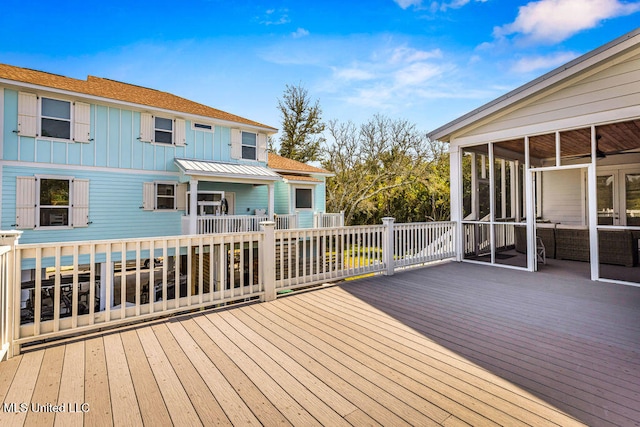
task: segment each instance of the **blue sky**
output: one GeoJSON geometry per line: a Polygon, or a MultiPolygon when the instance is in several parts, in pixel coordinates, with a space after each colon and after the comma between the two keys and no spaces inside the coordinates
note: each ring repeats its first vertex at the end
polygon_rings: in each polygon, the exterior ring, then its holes
{"type": "Polygon", "coordinates": [[[410,121],[428,132],[528,81],[639,26],[640,22],[640,1],[618,0],[465,0],[431,1],[427,0],[311,1],[188,0],[180,1],[113,0],[106,2],[3,0],[0,18],[0,62],[80,78],[93,75],[162,90],[279,128],[281,118],[276,106],[286,84],[302,84],[322,106],[324,119],[351,120],[359,124],[377,113],[410,121]]]}

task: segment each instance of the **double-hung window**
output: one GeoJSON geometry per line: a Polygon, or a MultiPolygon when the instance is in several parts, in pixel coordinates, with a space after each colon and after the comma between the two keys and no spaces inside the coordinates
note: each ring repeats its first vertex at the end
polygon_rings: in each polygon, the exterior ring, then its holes
{"type": "Polygon", "coordinates": [[[242,131],[242,159],[256,160],[257,156],[257,134],[255,133],[248,132],[242,131]]]}
{"type": "Polygon", "coordinates": [[[71,103],[72,102],[42,97],[41,100],[41,135],[44,137],[48,137],[64,139],[71,139],[71,103]]]}
{"type": "Polygon", "coordinates": [[[143,186],[143,202],[142,209],[150,211],[172,211],[185,209],[186,193],[186,184],[177,183],[165,181],[157,181],[153,182],[145,182],[143,186]]]}
{"type": "Polygon", "coordinates": [[[70,193],[71,183],[70,179],[43,178],[39,180],[39,227],[66,226],[70,226],[70,193]]]}
{"type": "Polygon", "coordinates": [[[173,120],[159,117],[155,117],[155,126],[154,124],[155,135],[154,142],[159,143],[169,144],[173,144],[173,120]]]}
{"type": "Polygon", "coordinates": [[[176,184],[172,184],[156,183],[156,210],[172,210],[176,208],[176,184]]]}

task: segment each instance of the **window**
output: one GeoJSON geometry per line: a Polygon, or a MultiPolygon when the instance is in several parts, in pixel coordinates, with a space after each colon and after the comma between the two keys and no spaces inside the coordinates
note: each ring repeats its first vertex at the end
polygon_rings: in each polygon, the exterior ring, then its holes
{"type": "Polygon", "coordinates": [[[206,130],[211,131],[213,130],[213,126],[211,125],[199,123],[193,123],[193,128],[197,130],[206,130]]]}
{"type": "Polygon", "coordinates": [[[312,189],[308,188],[295,188],[295,209],[313,209],[313,204],[312,189]]]}
{"type": "Polygon", "coordinates": [[[143,203],[141,208],[148,211],[172,211],[185,209],[186,191],[188,185],[165,181],[157,181],[155,182],[145,182],[143,186],[143,203]]]}
{"type": "Polygon", "coordinates": [[[47,98],[41,98],[41,136],[64,139],[71,139],[71,104],[69,101],[65,101],[47,98]]]}
{"type": "Polygon", "coordinates": [[[155,137],[154,142],[159,143],[169,144],[173,144],[173,121],[170,119],[158,117],[155,117],[155,137]]]}
{"type": "Polygon", "coordinates": [[[161,210],[171,210],[175,209],[176,205],[176,184],[168,184],[156,183],[156,209],[161,210]]]}
{"type": "Polygon", "coordinates": [[[63,176],[17,176],[16,181],[16,222],[14,226],[19,229],[32,229],[54,227],[86,227],[90,224],[89,217],[89,180],[63,176]]]}
{"type": "Polygon", "coordinates": [[[256,160],[257,148],[257,134],[243,131],[242,134],[242,159],[256,160]]]}
{"type": "Polygon", "coordinates": [[[69,226],[70,213],[70,180],[66,179],[52,179],[46,178],[40,180],[39,193],[39,227],[62,226],[69,226]]]}

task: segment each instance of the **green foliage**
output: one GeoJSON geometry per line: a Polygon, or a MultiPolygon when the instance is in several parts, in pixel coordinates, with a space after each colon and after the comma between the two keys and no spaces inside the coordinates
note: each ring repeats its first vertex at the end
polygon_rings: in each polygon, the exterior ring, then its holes
{"type": "Polygon", "coordinates": [[[397,222],[444,220],[449,219],[449,158],[442,143],[431,141],[412,124],[404,120],[392,120],[384,116],[378,115],[358,127],[352,122],[341,123],[335,120],[330,121],[328,127],[332,142],[324,147],[322,165],[337,175],[327,182],[327,212],[344,211],[346,224],[365,224],[380,223],[384,216],[394,216],[397,222]]]}
{"type": "Polygon", "coordinates": [[[278,108],[282,115],[282,135],[280,139],[280,147],[279,154],[284,157],[302,162],[306,162],[319,160],[321,147],[325,140],[321,133],[325,130],[325,125],[322,121],[322,111],[318,99],[312,104],[307,90],[299,84],[298,86],[286,85],[283,98],[278,100],[278,108]]]}

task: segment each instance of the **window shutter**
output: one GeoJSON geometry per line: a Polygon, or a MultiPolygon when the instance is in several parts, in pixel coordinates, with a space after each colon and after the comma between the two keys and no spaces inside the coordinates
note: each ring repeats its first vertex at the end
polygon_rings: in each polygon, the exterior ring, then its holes
{"type": "Polygon", "coordinates": [[[16,228],[21,229],[30,229],[35,228],[36,218],[36,186],[35,177],[16,177],[16,228]]]}
{"type": "Polygon", "coordinates": [[[143,210],[155,210],[155,196],[156,198],[155,183],[153,182],[145,182],[143,188],[143,210]]]}
{"type": "Polygon", "coordinates": [[[37,96],[31,93],[19,92],[18,99],[18,135],[25,136],[35,137],[37,133],[37,117],[38,103],[37,96]]]}
{"type": "Polygon", "coordinates": [[[257,159],[258,161],[267,162],[267,138],[266,134],[258,134],[257,137],[257,159]]]}
{"type": "Polygon", "coordinates": [[[185,120],[181,119],[176,119],[175,122],[175,145],[178,146],[185,146],[186,144],[186,125],[185,120]]]}
{"type": "Polygon", "coordinates": [[[150,113],[141,113],[141,121],[140,136],[140,140],[144,142],[153,142],[153,117],[150,113]]]}
{"type": "Polygon", "coordinates": [[[89,180],[85,179],[73,179],[72,189],[73,193],[72,216],[72,227],[88,227],[89,223],[89,180]]]}
{"type": "Polygon", "coordinates": [[[74,102],[74,141],[79,142],[85,142],[85,143],[90,141],[90,105],[86,103],[80,102],[74,102]]]}
{"type": "Polygon", "coordinates": [[[231,129],[231,158],[238,159],[242,158],[241,130],[237,129],[231,129]]]}
{"type": "Polygon", "coordinates": [[[176,209],[179,210],[186,210],[186,201],[187,185],[186,183],[182,183],[177,185],[176,192],[176,209]]]}

